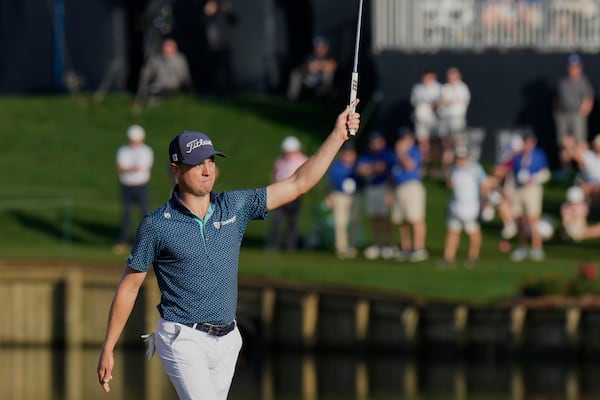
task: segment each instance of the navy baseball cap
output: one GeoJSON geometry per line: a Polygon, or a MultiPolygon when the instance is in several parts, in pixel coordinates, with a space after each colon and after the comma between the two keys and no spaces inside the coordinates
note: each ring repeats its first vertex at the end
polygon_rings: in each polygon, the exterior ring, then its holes
{"type": "Polygon", "coordinates": [[[568,55],[567,60],[567,64],[570,65],[578,65],[583,63],[580,55],[576,53],[572,53],[568,55]]]}
{"type": "Polygon", "coordinates": [[[217,155],[224,157],[226,155],[214,149],[211,139],[205,134],[201,132],[189,131],[183,131],[172,140],[169,147],[169,158],[171,163],[183,163],[189,165],[198,165],[208,158],[217,155]]]}
{"type": "Polygon", "coordinates": [[[329,43],[329,42],[326,37],[318,35],[313,38],[313,47],[318,47],[318,46],[323,44],[328,45],[329,43]]]}
{"type": "Polygon", "coordinates": [[[537,141],[537,138],[534,132],[530,130],[524,130],[521,135],[522,139],[525,140],[532,140],[537,141]]]}
{"type": "Polygon", "coordinates": [[[384,136],[382,132],[376,130],[371,132],[370,133],[368,136],[369,141],[379,139],[384,139],[384,136]]]}
{"type": "Polygon", "coordinates": [[[397,139],[402,139],[413,135],[413,133],[411,129],[408,127],[404,126],[400,128],[399,127],[397,134],[397,139]]]}

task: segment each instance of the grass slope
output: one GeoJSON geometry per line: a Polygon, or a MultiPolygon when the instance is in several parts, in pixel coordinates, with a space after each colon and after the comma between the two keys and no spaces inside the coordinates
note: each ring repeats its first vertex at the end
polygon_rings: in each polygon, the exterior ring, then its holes
{"type": "MultiPolygon", "coordinates": [[[[181,97],[145,110],[134,119],[129,112],[130,97],[115,93],[97,105],[89,97],[45,96],[0,98],[0,171],[0,257],[5,260],[35,260],[106,264],[120,270],[124,257],[113,255],[110,249],[117,235],[119,212],[119,195],[114,163],[115,151],[125,140],[125,129],[135,121],[147,129],[147,143],[155,149],[156,160],[151,183],[151,206],[158,206],[167,198],[171,189],[166,150],[171,138],[183,129],[202,130],[212,137],[217,148],[229,156],[218,162],[220,174],[216,190],[262,186],[268,182],[273,160],[278,156],[281,139],[288,135],[298,135],[308,153],[312,153],[332,127],[341,105],[326,103],[291,103],[282,99],[262,96],[243,96],[227,100],[211,100],[181,97]]],[[[555,238],[547,244],[548,261],[540,264],[513,264],[497,249],[499,226],[497,221],[485,226],[481,265],[473,270],[458,269],[441,271],[434,266],[442,251],[445,232],[444,216],[448,190],[439,183],[427,182],[428,216],[428,245],[433,259],[420,264],[402,264],[390,261],[368,262],[362,259],[339,261],[327,250],[302,251],[292,255],[267,253],[262,250],[269,224],[256,222],[249,225],[242,252],[241,275],[364,288],[433,299],[483,303],[513,297],[526,280],[542,276],[562,284],[574,278],[576,264],[597,259],[594,242],[575,245],[555,238]]],[[[302,232],[307,235],[317,226],[322,215],[314,212],[326,192],[322,183],[305,197],[302,219],[302,232]]],[[[545,210],[556,215],[565,187],[550,185],[547,190],[545,210]]],[[[464,254],[467,240],[463,238],[460,254],[464,254]]],[[[358,139],[362,146],[363,136],[358,139]]]]}

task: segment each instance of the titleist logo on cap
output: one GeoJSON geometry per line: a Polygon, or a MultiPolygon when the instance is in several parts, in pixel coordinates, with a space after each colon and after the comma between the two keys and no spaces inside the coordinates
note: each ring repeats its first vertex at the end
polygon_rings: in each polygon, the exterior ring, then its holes
{"type": "Polygon", "coordinates": [[[188,154],[192,152],[195,149],[202,146],[207,145],[212,146],[212,142],[211,140],[199,139],[194,139],[186,144],[186,153],[188,154]]]}

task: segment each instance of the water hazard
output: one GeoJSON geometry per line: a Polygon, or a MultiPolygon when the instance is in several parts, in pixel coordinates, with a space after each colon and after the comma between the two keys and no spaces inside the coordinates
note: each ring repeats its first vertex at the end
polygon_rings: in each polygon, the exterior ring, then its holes
{"type": "MultiPolygon", "coordinates": [[[[540,400],[561,399],[572,400],[600,398],[600,364],[595,360],[558,360],[553,357],[523,357],[518,360],[505,358],[502,354],[482,352],[473,357],[460,357],[433,352],[425,355],[337,352],[320,353],[288,350],[267,352],[255,350],[242,353],[230,394],[230,400],[283,400],[351,399],[366,400],[409,399],[430,400],[437,399],[516,400],[535,399],[540,400]]],[[[115,400],[176,400],[177,398],[156,357],[150,361],[145,360],[143,349],[120,349],[116,354],[116,365],[111,395],[103,393],[97,381],[95,372],[99,348],[82,348],[74,350],[60,350],[44,347],[2,347],[0,351],[0,398],[12,400],[80,400],[108,399],[115,400]]]]}

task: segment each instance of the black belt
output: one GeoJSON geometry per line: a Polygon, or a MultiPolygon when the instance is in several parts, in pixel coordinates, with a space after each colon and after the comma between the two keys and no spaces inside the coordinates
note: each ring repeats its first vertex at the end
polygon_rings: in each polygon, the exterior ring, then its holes
{"type": "Polygon", "coordinates": [[[216,325],[204,323],[185,323],[185,325],[189,327],[200,331],[205,332],[209,335],[218,337],[223,336],[229,333],[234,329],[236,325],[235,321],[234,321],[228,325],[216,325]]]}

